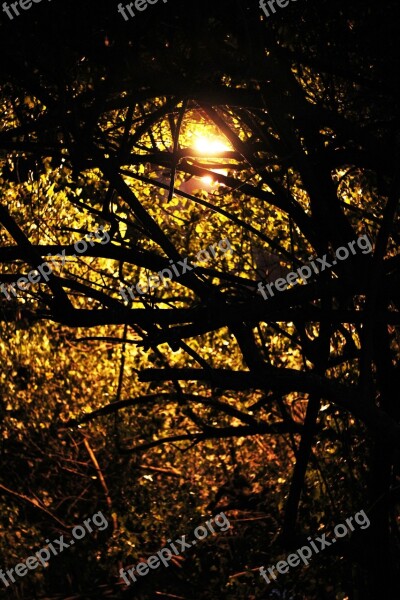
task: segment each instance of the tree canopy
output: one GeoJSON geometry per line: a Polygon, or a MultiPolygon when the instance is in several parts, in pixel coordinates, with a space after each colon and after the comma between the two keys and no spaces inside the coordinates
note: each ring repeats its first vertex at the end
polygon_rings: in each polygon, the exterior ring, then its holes
{"type": "Polygon", "coordinates": [[[60,2],[40,3],[12,20],[2,15],[0,43],[3,62],[0,84],[0,264],[1,391],[0,556],[8,568],[100,509],[109,517],[110,525],[4,591],[4,598],[99,597],[261,600],[265,598],[367,600],[399,598],[399,509],[400,411],[396,396],[400,382],[399,351],[399,109],[396,80],[399,69],[397,3],[297,1],[266,18],[255,1],[161,1],[126,22],[113,2],[84,0],[75,6],[60,2]],[[135,564],[223,510],[232,528],[210,538],[127,589],[117,574],[122,566],[135,564]],[[372,524],[267,586],[258,568],[277,562],[312,536],[329,530],[363,508],[372,524]],[[312,261],[317,266],[306,281],[277,284],[312,261]],[[47,276],[32,282],[30,276],[47,263],[47,276]],[[276,290],[266,300],[259,282],[276,290]],[[352,247],[343,260],[334,252],[352,247]]]}

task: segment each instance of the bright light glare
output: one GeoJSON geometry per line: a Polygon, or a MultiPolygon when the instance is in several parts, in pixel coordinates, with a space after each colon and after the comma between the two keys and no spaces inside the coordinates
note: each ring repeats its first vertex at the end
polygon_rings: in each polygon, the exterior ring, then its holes
{"type": "Polygon", "coordinates": [[[208,185],[212,185],[213,181],[213,178],[211,176],[207,175],[208,176],[203,176],[201,179],[204,184],[208,185]]]}
{"type": "Polygon", "coordinates": [[[205,155],[219,154],[218,153],[231,150],[229,146],[220,140],[204,137],[198,137],[195,143],[195,148],[200,152],[205,155]]]}

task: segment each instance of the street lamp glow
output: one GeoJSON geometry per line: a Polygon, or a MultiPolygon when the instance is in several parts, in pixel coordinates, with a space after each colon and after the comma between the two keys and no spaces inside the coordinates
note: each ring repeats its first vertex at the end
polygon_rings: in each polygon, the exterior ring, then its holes
{"type": "Polygon", "coordinates": [[[195,147],[202,155],[208,156],[231,150],[231,147],[226,144],[220,140],[202,136],[196,139],[195,143],[195,147]]]}

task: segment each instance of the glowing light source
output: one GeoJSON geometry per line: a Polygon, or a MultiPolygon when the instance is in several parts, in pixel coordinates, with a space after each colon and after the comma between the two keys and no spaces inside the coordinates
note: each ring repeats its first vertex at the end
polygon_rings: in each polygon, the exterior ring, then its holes
{"type": "Polygon", "coordinates": [[[196,139],[195,144],[195,148],[201,153],[207,156],[220,153],[226,151],[232,150],[232,148],[222,141],[214,138],[202,136],[196,139]]]}
{"type": "Polygon", "coordinates": [[[222,153],[233,150],[228,140],[214,132],[207,132],[206,127],[198,126],[189,132],[187,140],[189,147],[197,151],[197,161],[194,163],[201,167],[204,159],[210,158],[212,160],[206,160],[207,165],[203,166],[216,175],[204,175],[195,176],[188,181],[182,184],[180,189],[188,193],[193,193],[193,191],[199,189],[210,194],[219,185],[223,185],[218,180],[218,174],[227,175],[227,169],[212,168],[214,163],[216,168],[221,161],[219,157],[222,153]]]}

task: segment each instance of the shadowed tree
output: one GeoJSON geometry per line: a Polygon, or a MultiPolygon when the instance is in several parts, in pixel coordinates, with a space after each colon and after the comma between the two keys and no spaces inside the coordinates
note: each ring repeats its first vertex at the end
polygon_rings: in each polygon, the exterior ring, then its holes
{"type": "MultiPolygon", "coordinates": [[[[115,423],[119,455],[129,457],[174,444],[183,449],[211,442],[257,437],[286,440],[291,482],[282,498],[279,546],[290,550],[306,538],[317,479],[321,477],[321,512],[331,525],[365,507],[372,526],[331,549],[330,556],[344,557],[356,566],[342,588],[352,598],[398,598],[399,537],[396,489],[400,452],[398,391],[399,315],[398,199],[399,115],[394,75],[399,67],[394,19],[399,9],[390,1],[381,12],[372,4],[318,2],[299,2],[265,20],[256,2],[203,2],[158,4],[126,24],[110,4],[85,2],[82,7],[42,6],[14,23],[2,23],[2,50],[8,58],[1,84],[3,121],[0,133],[2,201],[0,205],[2,274],[1,317],[4,323],[55,324],[83,334],[81,338],[122,351],[116,367],[116,398],[56,424],[61,430],[82,427],[108,415],[115,423]],[[49,277],[6,299],[7,286],[58,254],[49,277]],[[123,441],[118,426],[128,408],[138,412],[144,427],[123,441]],[[74,244],[102,225],[109,234],[110,243],[93,242],[78,257],[74,244]],[[309,266],[308,281],[281,282],[290,272],[309,266]],[[147,354],[146,365],[138,360],[128,375],[124,360],[138,350],[147,354]],[[158,277],[179,264],[179,274],[163,285],[158,277]],[[153,420],[174,405],[174,420],[153,420]],[[134,298],[118,291],[139,282],[134,298]],[[260,280],[274,292],[260,294],[260,280]]],[[[217,490],[209,506],[259,507],[261,491],[250,493],[240,471],[217,490]],[[229,491],[236,488],[241,480],[239,500],[229,491]]],[[[30,374],[20,368],[16,377],[23,388],[30,374]]],[[[262,566],[255,560],[241,571],[262,566]]]]}

